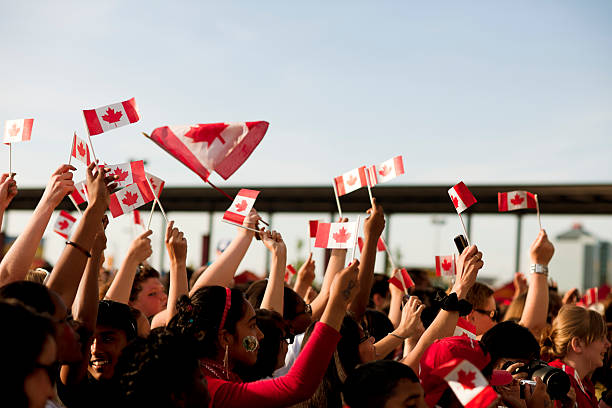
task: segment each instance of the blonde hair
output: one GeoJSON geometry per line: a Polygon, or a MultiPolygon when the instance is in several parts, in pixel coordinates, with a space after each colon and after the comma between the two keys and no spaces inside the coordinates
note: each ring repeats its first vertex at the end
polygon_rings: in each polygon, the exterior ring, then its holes
{"type": "Polygon", "coordinates": [[[558,358],[564,358],[569,350],[571,339],[577,338],[589,344],[606,336],[607,332],[606,323],[602,315],[594,311],[577,306],[569,305],[564,305],[560,310],[553,322],[542,334],[541,343],[541,353],[544,359],[552,360],[558,358]]]}

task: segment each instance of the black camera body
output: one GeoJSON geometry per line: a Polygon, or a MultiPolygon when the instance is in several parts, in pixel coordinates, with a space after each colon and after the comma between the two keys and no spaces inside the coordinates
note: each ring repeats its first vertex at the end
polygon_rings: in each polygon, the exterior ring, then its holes
{"type": "MultiPolygon", "coordinates": [[[[570,390],[571,384],[569,376],[562,370],[558,368],[549,366],[547,363],[541,360],[533,360],[516,369],[512,374],[517,374],[523,372],[527,374],[527,378],[531,380],[535,380],[535,378],[540,378],[547,388],[547,391],[551,399],[556,400],[562,400],[570,390]]],[[[505,363],[503,368],[506,368],[515,363],[510,361],[505,363]]]]}

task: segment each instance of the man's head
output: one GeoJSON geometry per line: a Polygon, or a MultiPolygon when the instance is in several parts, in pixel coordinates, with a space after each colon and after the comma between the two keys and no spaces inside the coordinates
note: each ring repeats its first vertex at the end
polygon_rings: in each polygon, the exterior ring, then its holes
{"type": "Polygon", "coordinates": [[[423,391],[418,378],[411,368],[399,362],[388,360],[381,360],[360,365],[348,376],[343,386],[343,397],[350,408],[375,407],[387,408],[404,407],[426,408],[423,391]]]}
{"type": "Polygon", "coordinates": [[[99,304],[97,321],[92,343],[90,359],[88,368],[91,375],[97,380],[113,378],[114,370],[122,351],[128,343],[136,337],[137,333],[135,320],[129,306],[116,302],[107,300],[103,300],[99,304]]]}
{"type": "Polygon", "coordinates": [[[466,295],[466,300],[472,304],[473,308],[471,313],[465,318],[476,327],[476,332],[473,334],[481,335],[494,326],[497,322],[497,312],[495,300],[493,296],[494,292],[491,288],[484,284],[477,282],[475,282],[466,295]]]}

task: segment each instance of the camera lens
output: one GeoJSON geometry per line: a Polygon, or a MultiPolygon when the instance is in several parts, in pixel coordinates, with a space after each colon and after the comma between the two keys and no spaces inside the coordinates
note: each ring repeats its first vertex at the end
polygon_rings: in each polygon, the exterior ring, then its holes
{"type": "Polygon", "coordinates": [[[559,400],[566,396],[569,391],[571,385],[569,377],[566,373],[559,369],[547,365],[543,365],[534,370],[531,376],[534,380],[538,376],[546,386],[549,396],[554,400],[559,400]]]}

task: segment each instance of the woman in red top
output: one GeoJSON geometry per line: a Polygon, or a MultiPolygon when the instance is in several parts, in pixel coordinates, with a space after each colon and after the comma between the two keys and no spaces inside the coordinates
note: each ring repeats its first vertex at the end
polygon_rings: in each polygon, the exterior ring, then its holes
{"type": "Polygon", "coordinates": [[[281,407],[293,405],[308,398],[313,394],[320,382],[340,338],[339,330],[348,305],[358,292],[358,282],[357,277],[359,262],[355,260],[350,266],[342,271],[335,277],[330,290],[330,299],[320,321],[316,324],[313,334],[287,375],[275,379],[244,383],[232,370],[235,364],[252,365],[256,363],[258,343],[264,336],[257,327],[254,309],[246,300],[240,291],[216,286],[205,287],[197,290],[190,299],[183,298],[179,304],[179,312],[170,323],[169,329],[187,335],[194,335],[200,343],[200,366],[207,378],[211,402],[210,407],[222,408],[251,406],[268,407],[281,407]]]}
{"type": "Polygon", "coordinates": [[[610,344],[607,338],[607,329],[605,320],[599,313],[577,306],[565,305],[560,310],[551,327],[548,331],[543,334],[542,347],[542,357],[552,360],[549,365],[562,369],[569,375],[573,390],[576,396],[576,402],[579,408],[597,407],[598,403],[593,385],[590,379],[595,369],[603,365],[603,360],[610,344]]]}

